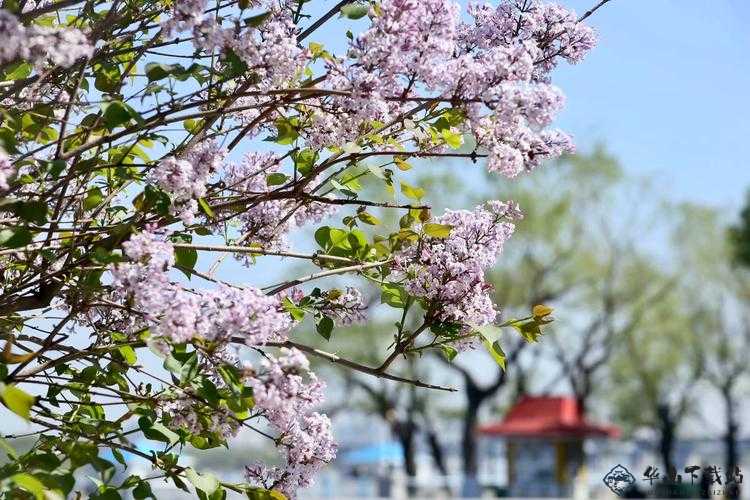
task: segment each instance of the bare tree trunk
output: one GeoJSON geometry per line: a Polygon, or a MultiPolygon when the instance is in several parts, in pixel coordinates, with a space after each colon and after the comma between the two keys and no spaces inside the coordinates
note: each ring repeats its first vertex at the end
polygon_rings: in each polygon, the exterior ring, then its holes
{"type": "Polygon", "coordinates": [[[467,405],[463,420],[462,439],[461,447],[462,453],[464,477],[464,483],[462,487],[462,495],[466,497],[475,497],[481,494],[481,489],[477,479],[478,471],[477,440],[475,432],[478,421],[479,410],[484,401],[492,394],[488,392],[480,390],[476,385],[470,384],[466,384],[467,405]]]}
{"type": "Polygon", "coordinates": [[[449,496],[452,496],[452,492],[450,486],[447,481],[448,472],[445,457],[444,451],[436,432],[432,428],[426,432],[427,443],[432,457],[436,467],[442,476],[444,482],[442,487],[449,496]]]}
{"type": "Polygon", "coordinates": [[[739,461],[738,450],[738,440],[739,426],[736,415],[737,409],[732,392],[734,381],[728,379],[721,389],[722,396],[725,404],[725,413],[726,429],[724,437],[725,451],[725,471],[727,475],[726,493],[726,497],[732,499],[739,498],[739,491],[740,485],[732,480],[739,461]]]}
{"type": "Polygon", "coordinates": [[[675,423],[672,417],[671,410],[667,404],[659,404],[657,408],[657,413],[659,421],[659,430],[660,432],[659,447],[660,456],[666,472],[674,470],[674,462],[673,458],[675,442],[675,423]]]}
{"type": "Polygon", "coordinates": [[[407,491],[410,498],[416,495],[417,491],[415,480],[417,473],[417,467],[415,457],[416,452],[415,441],[416,428],[415,424],[411,418],[407,418],[406,421],[396,421],[394,425],[393,430],[402,447],[404,467],[407,477],[407,491]]]}

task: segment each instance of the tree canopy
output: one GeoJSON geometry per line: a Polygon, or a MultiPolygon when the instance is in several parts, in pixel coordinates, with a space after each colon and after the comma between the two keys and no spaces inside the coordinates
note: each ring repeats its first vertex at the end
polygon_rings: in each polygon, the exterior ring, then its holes
{"type": "Polygon", "coordinates": [[[200,498],[222,499],[230,489],[258,499],[291,496],[337,453],[329,419],[315,410],[324,395],[324,385],[310,369],[307,356],[316,356],[365,374],[433,390],[449,388],[394,374],[390,368],[401,358],[436,348],[452,357],[467,348],[484,344],[502,364],[503,348],[485,327],[499,324],[533,336],[549,320],[550,310],[542,305],[518,319],[500,319],[485,272],[495,263],[523,211],[512,201],[486,200],[472,210],[431,211],[428,191],[412,182],[409,171],[425,158],[483,161],[492,174],[513,177],[573,149],[569,136],[549,127],[563,104],[563,95],[550,81],[559,61],[579,62],[597,41],[594,31],[572,12],[558,5],[529,0],[470,6],[464,21],[459,4],[450,0],[396,0],[340,2],[330,8],[308,0],[110,0],[4,0],[0,12],[0,326],[5,342],[0,369],[0,399],[8,409],[32,424],[36,443],[22,454],[7,446],[11,462],[0,469],[0,487],[18,496],[68,495],[83,488],[76,471],[84,467],[94,479],[95,498],[152,497],[151,481],[168,480],[186,490],[191,483],[200,498]],[[309,325],[326,340],[340,327],[367,319],[357,282],[377,285],[385,303],[399,312],[388,351],[377,365],[365,365],[309,346],[303,339],[309,325]],[[265,436],[279,451],[279,465],[249,462],[244,483],[231,483],[180,463],[181,448],[209,449],[225,445],[242,428],[265,436]],[[157,471],[150,477],[116,475],[130,460],[144,460],[157,471]],[[326,24],[339,35],[340,52],[313,39],[326,24]],[[387,225],[373,214],[373,206],[398,213],[397,224],[387,225]],[[260,268],[278,266],[279,283],[260,283],[260,268]],[[245,273],[217,274],[227,258],[245,273]],[[294,261],[308,262],[310,274],[294,275],[294,261]],[[326,285],[335,276],[350,279],[343,288],[326,285]],[[304,238],[304,228],[311,228],[314,242],[304,238]],[[407,313],[420,319],[407,327],[407,313]]]}

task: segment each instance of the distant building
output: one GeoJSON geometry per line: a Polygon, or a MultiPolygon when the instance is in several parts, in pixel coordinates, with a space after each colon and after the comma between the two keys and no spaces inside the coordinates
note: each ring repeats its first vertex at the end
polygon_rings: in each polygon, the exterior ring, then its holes
{"type": "MultiPolygon", "coordinates": [[[[568,397],[535,397],[527,396],[520,400],[508,413],[502,421],[483,425],[477,429],[483,440],[496,441],[499,437],[505,444],[507,495],[514,497],[570,497],[573,493],[574,481],[585,463],[584,440],[588,438],[616,438],[621,433],[616,426],[600,425],[589,422],[582,413],[575,399],[568,397]]],[[[496,473],[501,474],[499,467],[496,473]]]]}

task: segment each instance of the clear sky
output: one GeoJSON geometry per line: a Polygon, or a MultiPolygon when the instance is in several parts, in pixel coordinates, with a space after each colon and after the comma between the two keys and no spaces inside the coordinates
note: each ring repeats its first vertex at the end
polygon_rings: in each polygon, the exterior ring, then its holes
{"type": "MultiPolygon", "coordinates": [[[[654,174],[667,195],[682,200],[699,201],[735,210],[743,203],[746,189],[750,188],[750,169],[747,162],[750,155],[750,58],[747,53],[750,48],[750,1],[738,0],[611,0],[588,20],[600,33],[600,43],[578,67],[561,67],[552,78],[568,97],[567,105],[558,122],[562,128],[573,134],[580,150],[598,140],[604,141],[629,172],[654,174]]],[[[596,0],[558,0],[581,14],[594,4],[596,0]]]]}

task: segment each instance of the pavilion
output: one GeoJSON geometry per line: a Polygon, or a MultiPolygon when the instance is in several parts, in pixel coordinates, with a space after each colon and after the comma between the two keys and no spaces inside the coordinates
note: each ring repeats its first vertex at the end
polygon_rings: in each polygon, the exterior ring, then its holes
{"type": "Polygon", "coordinates": [[[621,432],[616,426],[593,424],[582,413],[576,399],[571,397],[525,396],[511,409],[502,421],[483,425],[478,428],[478,433],[487,438],[499,437],[505,440],[508,484],[508,495],[515,497],[571,497],[575,479],[585,464],[584,441],[589,438],[618,438],[621,432]]]}

